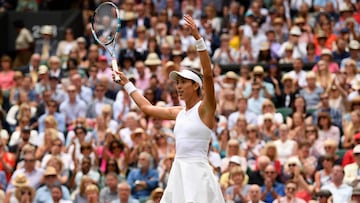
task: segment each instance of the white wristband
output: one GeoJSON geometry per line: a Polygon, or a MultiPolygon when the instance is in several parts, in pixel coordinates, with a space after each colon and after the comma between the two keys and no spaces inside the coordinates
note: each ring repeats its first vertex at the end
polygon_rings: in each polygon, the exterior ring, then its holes
{"type": "Polygon", "coordinates": [[[207,50],[207,48],[205,42],[203,38],[199,38],[201,39],[196,40],[196,47],[197,51],[203,51],[207,50]]]}
{"type": "Polygon", "coordinates": [[[137,91],[137,89],[132,82],[129,82],[125,84],[124,87],[124,88],[128,94],[129,96],[132,92],[137,91]]]}

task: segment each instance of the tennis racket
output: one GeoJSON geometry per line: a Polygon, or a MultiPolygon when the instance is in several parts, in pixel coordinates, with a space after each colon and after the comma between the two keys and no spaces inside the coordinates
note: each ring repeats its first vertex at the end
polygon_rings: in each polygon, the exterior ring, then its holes
{"type": "MultiPolygon", "coordinates": [[[[112,58],[112,68],[114,72],[119,70],[117,63],[116,57],[114,56],[117,36],[120,30],[121,21],[119,15],[119,11],[116,5],[111,2],[104,2],[97,7],[92,17],[91,21],[92,27],[91,25],[92,32],[94,39],[108,51],[112,58]]],[[[114,73],[116,82],[120,81],[120,77],[114,73]]]]}

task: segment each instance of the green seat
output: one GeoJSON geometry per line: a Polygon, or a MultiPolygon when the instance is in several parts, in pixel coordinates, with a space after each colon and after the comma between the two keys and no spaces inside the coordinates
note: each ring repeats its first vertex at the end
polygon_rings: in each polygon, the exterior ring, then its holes
{"type": "Polygon", "coordinates": [[[286,117],[287,117],[292,113],[292,109],[290,108],[285,107],[281,108],[277,108],[276,111],[277,113],[281,113],[284,119],[286,119],[286,117]]]}
{"type": "Polygon", "coordinates": [[[336,151],[336,155],[337,155],[342,159],[344,155],[347,151],[347,149],[340,149],[336,151]]]}

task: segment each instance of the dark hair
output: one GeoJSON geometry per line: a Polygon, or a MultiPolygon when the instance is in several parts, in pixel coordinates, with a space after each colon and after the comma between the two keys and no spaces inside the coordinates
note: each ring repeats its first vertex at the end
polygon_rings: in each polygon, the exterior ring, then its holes
{"type": "Polygon", "coordinates": [[[328,121],[328,126],[326,127],[331,127],[332,123],[332,120],[330,115],[328,114],[330,113],[324,112],[319,112],[318,115],[318,117],[317,121],[319,129],[323,129],[323,126],[321,126],[319,121],[320,121],[321,118],[326,118],[328,121]]]}
{"type": "MultiPolygon", "coordinates": [[[[198,69],[193,68],[189,68],[187,69],[194,73],[203,81],[203,76],[198,69]]],[[[197,95],[200,96],[201,96],[201,90],[200,86],[197,90],[197,95]]],[[[197,82],[193,81],[191,82],[195,83],[197,82]]]]}
{"type": "Polygon", "coordinates": [[[119,145],[119,147],[123,152],[124,148],[124,144],[119,140],[115,139],[116,140],[112,140],[110,143],[109,148],[110,152],[114,153],[112,152],[114,152],[113,144],[115,144],[119,145]]]}
{"type": "Polygon", "coordinates": [[[295,100],[300,99],[302,99],[304,103],[303,112],[304,113],[306,113],[306,101],[304,97],[298,94],[295,96],[294,102],[293,100],[292,105],[292,112],[295,113],[296,112],[295,105],[295,100]]]}
{"type": "Polygon", "coordinates": [[[81,125],[77,125],[74,129],[75,134],[77,133],[75,132],[79,129],[81,130],[86,134],[87,133],[87,129],[83,126],[81,125]]]}

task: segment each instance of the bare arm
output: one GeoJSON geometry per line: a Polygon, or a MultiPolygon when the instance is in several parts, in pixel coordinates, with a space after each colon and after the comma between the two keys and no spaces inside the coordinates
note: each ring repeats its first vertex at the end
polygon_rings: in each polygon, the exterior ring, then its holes
{"type": "MultiPolygon", "coordinates": [[[[175,120],[177,115],[182,108],[183,107],[158,107],[151,104],[141,93],[137,91],[133,91],[130,95],[140,109],[146,114],[156,118],[167,120],[175,120]]],[[[119,75],[121,79],[118,83],[119,84],[123,86],[130,82],[129,81],[127,77],[125,76],[123,72],[119,71],[120,72],[115,73],[119,75]]]]}
{"type": "MultiPolygon", "coordinates": [[[[203,84],[204,96],[201,104],[199,108],[199,113],[202,120],[209,128],[212,128],[214,124],[213,121],[214,116],[216,108],[216,103],[215,92],[214,87],[213,72],[211,68],[211,61],[208,53],[206,49],[204,50],[197,51],[200,59],[203,75],[203,84]]],[[[189,29],[191,29],[192,34],[196,40],[200,40],[202,38],[198,30],[194,21],[191,16],[185,14],[184,18],[185,22],[185,26],[189,27],[189,29]]]]}

